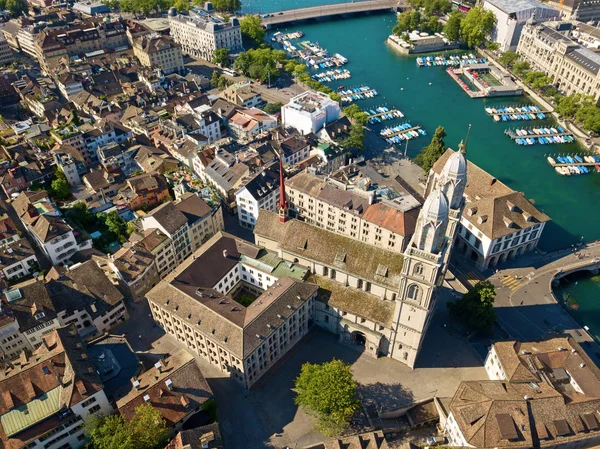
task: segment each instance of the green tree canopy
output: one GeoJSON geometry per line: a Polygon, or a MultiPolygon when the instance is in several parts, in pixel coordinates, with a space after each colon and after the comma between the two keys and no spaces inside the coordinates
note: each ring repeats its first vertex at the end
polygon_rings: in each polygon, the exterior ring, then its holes
{"type": "Polygon", "coordinates": [[[29,3],[25,0],[6,0],[5,8],[10,12],[13,17],[17,17],[21,15],[26,14],[29,10],[29,3]]]}
{"type": "Polygon", "coordinates": [[[485,45],[486,50],[495,51],[499,50],[500,46],[501,45],[497,42],[492,42],[488,41],[485,45]]]}
{"type": "Polygon", "coordinates": [[[213,7],[218,11],[222,11],[233,12],[241,10],[241,0],[212,0],[213,7]]]}
{"type": "Polygon", "coordinates": [[[423,148],[419,154],[415,159],[416,163],[421,166],[427,174],[434,164],[443,154],[446,150],[446,146],[444,140],[447,134],[442,126],[438,126],[429,145],[423,148]]]}
{"type": "Polygon", "coordinates": [[[263,45],[256,49],[251,49],[245,52],[240,53],[234,63],[234,69],[252,78],[259,79],[262,83],[267,82],[270,73],[271,82],[275,81],[280,76],[278,65],[282,64],[286,67],[286,55],[284,51],[278,50],[263,45]]]}
{"type": "Polygon", "coordinates": [[[62,169],[58,168],[54,174],[54,179],[51,183],[51,188],[50,195],[58,199],[67,199],[70,195],[70,187],[67,180],[65,175],[62,169]]]}
{"type": "Polygon", "coordinates": [[[556,99],[557,104],[555,110],[558,114],[566,118],[574,119],[580,109],[585,107],[594,105],[593,97],[580,94],[573,94],[566,96],[557,96],[556,99]]]}
{"type": "Polygon", "coordinates": [[[492,11],[486,10],[483,6],[479,5],[472,8],[461,22],[461,38],[470,48],[481,46],[489,37],[493,29],[496,22],[496,19],[492,11]]]}
{"type": "Polygon", "coordinates": [[[188,11],[191,7],[189,0],[174,0],[171,5],[171,6],[175,8],[179,11],[188,11]]]}
{"type": "Polygon", "coordinates": [[[270,103],[266,105],[263,109],[267,114],[275,114],[279,112],[280,112],[281,108],[283,105],[280,101],[275,103],[270,103]]]}
{"type": "Polygon", "coordinates": [[[540,89],[545,87],[549,85],[552,81],[548,76],[546,76],[545,72],[539,71],[535,71],[531,72],[527,72],[524,76],[524,81],[530,86],[535,89],[540,89]]]}
{"type": "Polygon", "coordinates": [[[127,225],[123,219],[120,216],[116,210],[114,210],[106,214],[105,223],[109,231],[113,233],[122,244],[126,241],[129,234],[127,225]]]}
{"type": "Polygon", "coordinates": [[[447,39],[451,41],[456,41],[460,40],[460,35],[461,23],[465,15],[457,11],[455,11],[450,14],[446,24],[444,28],[444,32],[447,39]]]}
{"type": "Polygon", "coordinates": [[[591,131],[596,133],[600,133],[600,109],[596,106],[592,104],[586,104],[579,109],[576,114],[576,119],[582,124],[583,128],[587,131],[591,131]]]}
{"type": "Polygon", "coordinates": [[[450,11],[451,9],[451,5],[450,1],[446,0],[408,0],[408,2],[413,8],[418,9],[422,8],[426,15],[440,15],[450,11]]]}
{"type": "Polygon", "coordinates": [[[424,19],[420,25],[420,30],[429,33],[437,33],[442,31],[444,27],[442,23],[436,16],[431,16],[424,19]]]}
{"type": "Polygon", "coordinates": [[[339,142],[343,148],[363,151],[365,147],[364,139],[365,141],[365,131],[363,125],[360,123],[353,123],[350,127],[348,134],[348,136],[344,138],[339,142]]]}
{"type": "Polygon", "coordinates": [[[317,418],[317,427],[325,436],[334,436],[340,434],[347,426],[351,418],[361,405],[356,393],[357,385],[352,376],[351,366],[339,360],[333,360],[320,365],[308,363],[303,364],[300,374],[295,381],[296,396],[295,403],[317,418]]]}
{"type": "Polygon", "coordinates": [[[421,20],[421,14],[417,11],[405,11],[398,15],[397,20],[397,24],[393,28],[393,33],[399,36],[406,32],[410,32],[415,30],[419,27],[421,20]]]}
{"type": "Polygon", "coordinates": [[[351,105],[343,109],[344,114],[348,117],[353,120],[357,123],[362,125],[366,124],[368,118],[368,114],[361,110],[359,106],[355,104],[351,104],[351,105]]]}
{"type": "Polygon", "coordinates": [[[240,28],[243,36],[250,40],[259,45],[263,43],[266,31],[262,26],[260,17],[257,15],[246,15],[240,22],[240,28]]]}
{"type": "Polygon", "coordinates": [[[509,50],[501,54],[498,60],[501,64],[510,68],[511,68],[515,65],[514,64],[518,62],[520,58],[520,56],[514,51],[509,50]]]}
{"type": "MultiPolygon", "coordinates": [[[[229,50],[225,48],[222,48],[215,50],[213,54],[212,62],[221,66],[222,67],[229,67],[230,65],[229,50]]],[[[214,72],[213,75],[214,77],[214,72]]]]}
{"type": "Polygon", "coordinates": [[[491,332],[496,319],[496,313],[493,307],[496,294],[494,285],[490,281],[486,280],[478,283],[473,287],[458,300],[448,303],[449,310],[452,316],[478,332],[485,333],[491,332]]]}
{"type": "Polygon", "coordinates": [[[119,415],[110,415],[93,419],[84,426],[93,449],[155,449],[163,446],[169,435],[169,430],[160,412],[149,404],[144,404],[137,408],[132,419],[128,423],[119,415]]]}
{"type": "Polygon", "coordinates": [[[528,71],[531,69],[530,64],[526,61],[518,61],[513,64],[513,70],[517,75],[522,76],[528,71]]]}

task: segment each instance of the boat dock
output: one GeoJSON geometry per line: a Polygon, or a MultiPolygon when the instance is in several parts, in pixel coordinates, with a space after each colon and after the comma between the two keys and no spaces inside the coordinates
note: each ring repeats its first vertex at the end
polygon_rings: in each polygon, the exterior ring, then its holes
{"type": "Polygon", "coordinates": [[[513,106],[509,106],[496,108],[486,107],[485,110],[487,114],[493,118],[495,122],[505,121],[519,121],[542,120],[547,118],[546,114],[550,114],[552,111],[543,110],[539,107],[534,105],[517,105],[513,106]]]}
{"type": "Polygon", "coordinates": [[[573,155],[561,155],[547,156],[547,160],[559,175],[565,176],[587,174],[594,171],[600,173],[600,157],[593,155],[580,155],[577,154],[573,155]]]}
{"type": "Polygon", "coordinates": [[[390,143],[398,143],[403,140],[410,140],[422,136],[427,135],[425,131],[421,129],[421,126],[412,126],[407,123],[393,128],[386,128],[380,132],[380,136],[390,143]]]}
{"type": "Polygon", "coordinates": [[[378,95],[378,92],[374,89],[369,88],[367,85],[363,87],[350,89],[340,91],[339,93],[341,96],[341,101],[344,103],[350,103],[354,101],[363,99],[368,98],[372,98],[378,95]]]}
{"type": "Polygon", "coordinates": [[[565,131],[562,127],[558,126],[555,128],[547,128],[519,129],[514,130],[508,129],[503,132],[507,135],[519,145],[548,144],[571,143],[575,141],[573,134],[565,131]]]}
{"type": "Polygon", "coordinates": [[[368,120],[371,124],[378,123],[382,121],[390,120],[396,118],[403,118],[404,114],[400,111],[396,109],[389,109],[385,107],[380,107],[373,110],[368,110],[364,111],[368,114],[368,120]]]}
{"type": "Polygon", "coordinates": [[[478,64],[487,62],[486,58],[478,58],[476,55],[472,54],[459,56],[454,55],[448,56],[443,55],[435,56],[420,57],[416,58],[416,62],[419,67],[442,66],[458,66],[463,65],[478,64]]]}

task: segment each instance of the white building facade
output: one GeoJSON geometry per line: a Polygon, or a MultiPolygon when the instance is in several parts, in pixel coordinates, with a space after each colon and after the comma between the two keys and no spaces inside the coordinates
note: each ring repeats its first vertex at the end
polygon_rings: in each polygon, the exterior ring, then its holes
{"type": "Polygon", "coordinates": [[[285,105],[281,109],[282,122],[285,127],[291,127],[296,129],[304,135],[317,132],[327,124],[337,120],[340,116],[340,107],[339,103],[331,99],[327,94],[311,91],[307,91],[294,97],[285,105]]]}

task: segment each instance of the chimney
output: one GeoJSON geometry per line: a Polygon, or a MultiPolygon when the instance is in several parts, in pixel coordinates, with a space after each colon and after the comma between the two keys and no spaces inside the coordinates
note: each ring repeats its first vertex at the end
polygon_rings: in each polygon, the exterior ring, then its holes
{"type": "Polygon", "coordinates": [[[148,395],[144,395],[144,397],[143,398],[146,403],[150,403],[151,402],[150,400],[150,396],[148,395]]]}
{"type": "Polygon", "coordinates": [[[159,361],[155,363],[154,366],[160,374],[162,371],[162,367],[163,369],[162,363],[159,361]]]}
{"type": "Polygon", "coordinates": [[[223,251],[223,257],[226,258],[228,257],[228,252],[225,248],[223,251]]]}
{"type": "Polygon", "coordinates": [[[138,381],[135,377],[131,379],[132,384],[135,389],[138,390],[140,389],[140,384],[139,379],[138,381]]]}

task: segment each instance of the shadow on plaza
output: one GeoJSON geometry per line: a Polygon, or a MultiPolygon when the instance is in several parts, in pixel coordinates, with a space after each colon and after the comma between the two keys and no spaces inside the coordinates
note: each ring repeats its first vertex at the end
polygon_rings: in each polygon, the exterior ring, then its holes
{"type": "Polygon", "coordinates": [[[357,393],[365,405],[372,402],[376,404],[378,410],[392,410],[413,402],[414,397],[412,393],[399,384],[388,384],[380,382],[368,384],[361,384],[358,386],[357,393]]]}

